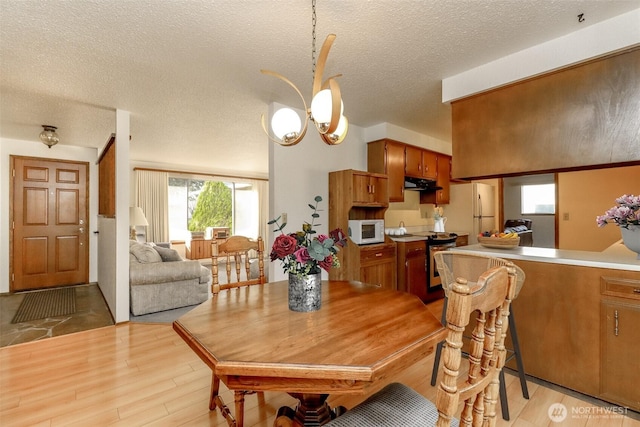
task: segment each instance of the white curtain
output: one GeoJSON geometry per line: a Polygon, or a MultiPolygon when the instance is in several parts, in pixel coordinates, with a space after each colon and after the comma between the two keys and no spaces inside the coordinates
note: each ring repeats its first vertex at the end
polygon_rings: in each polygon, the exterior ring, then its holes
{"type": "Polygon", "coordinates": [[[135,199],[137,204],[143,211],[149,224],[147,228],[147,241],[152,242],[169,242],[168,211],[168,173],[159,171],[136,170],[136,177],[135,199]]]}
{"type": "MultiPolygon", "coordinates": [[[[253,180],[253,184],[258,191],[259,209],[259,234],[263,239],[266,246],[269,240],[268,237],[269,228],[267,222],[269,221],[268,216],[269,211],[268,206],[269,197],[268,192],[269,187],[268,185],[268,181],[260,180],[253,180]]],[[[265,246],[265,252],[268,254],[270,251],[265,246]]]]}

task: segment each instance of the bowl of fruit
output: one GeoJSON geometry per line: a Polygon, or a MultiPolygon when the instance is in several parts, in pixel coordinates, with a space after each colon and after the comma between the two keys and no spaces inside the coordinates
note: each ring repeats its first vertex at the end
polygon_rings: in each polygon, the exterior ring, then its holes
{"type": "Polygon", "coordinates": [[[485,232],[478,234],[478,242],[483,246],[488,248],[505,249],[510,249],[519,246],[520,238],[517,233],[513,232],[491,232],[485,231],[485,232]]]}

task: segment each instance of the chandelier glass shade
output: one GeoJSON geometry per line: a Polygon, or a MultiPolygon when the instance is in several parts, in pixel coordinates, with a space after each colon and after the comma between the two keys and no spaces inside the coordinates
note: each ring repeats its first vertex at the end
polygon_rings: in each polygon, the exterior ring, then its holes
{"type": "Polygon", "coordinates": [[[290,146],[295,145],[303,139],[307,131],[309,120],[313,122],[322,140],[329,145],[336,145],[341,143],[346,136],[348,129],[348,120],[343,114],[344,109],[339,86],[336,79],[340,74],[331,77],[323,82],[322,77],[329,51],[336,37],[336,34],[329,34],[323,43],[313,77],[312,100],[309,108],[301,92],[290,80],[278,73],[268,70],[261,70],[262,74],[270,75],[283,81],[292,87],[301,98],[305,114],[304,123],[296,112],[289,108],[283,108],[275,112],[271,121],[271,127],[275,138],[270,134],[267,128],[265,116],[262,114],[262,128],[272,141],[284,146],[290,146]]]}
{"type": "Polygon", "coordinates": [[[55,145],[59,142],[59,137],[57,133],[56,134],[57,127],[48,125],[42,125],[43,129],[39,136],[40,140],[46,145],[50,148],[55,145]]]}

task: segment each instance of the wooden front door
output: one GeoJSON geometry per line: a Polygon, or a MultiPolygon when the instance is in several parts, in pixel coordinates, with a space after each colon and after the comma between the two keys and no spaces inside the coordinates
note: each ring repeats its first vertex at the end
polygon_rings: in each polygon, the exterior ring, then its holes
{"type": "Polygon", "coordinates": [[[18,291],[84,283],[88,283],[88,163],[12,156],[12,200],[11,291],[18,291]]]}

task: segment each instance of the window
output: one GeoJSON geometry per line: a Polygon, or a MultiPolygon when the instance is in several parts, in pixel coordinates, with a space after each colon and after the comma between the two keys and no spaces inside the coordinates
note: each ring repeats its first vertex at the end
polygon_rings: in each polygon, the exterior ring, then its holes
{"type": "Polygon", "coordinates": [[[169,177],[169,239],[174,240],[189,240],[192,232],[205,232],[208,227],[228,227],[232,235],[236,234],[256,238],[259,234],[259,198],[257,189],[249,183],[176,177],[169,177]]]}
{"type": "Polygon", "coordinates": [[[536,214],[555,214],[555,184],[543,184],[539,185],[521,185],[521,214],[525,215],[536,214]]]}

